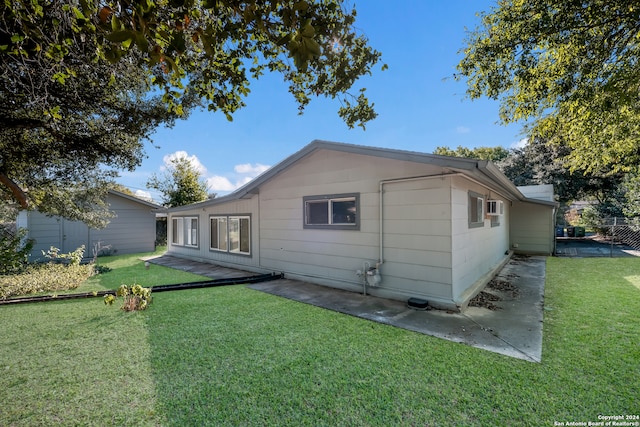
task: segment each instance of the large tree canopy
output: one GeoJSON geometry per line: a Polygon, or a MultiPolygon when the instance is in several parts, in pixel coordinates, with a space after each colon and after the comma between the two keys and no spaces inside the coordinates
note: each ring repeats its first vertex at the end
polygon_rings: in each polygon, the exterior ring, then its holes
{"type": "Polygon", "coordinates": [[[23,63],[6,64],[0,77],[0,183],[0,198],[5,202],[17,202],[24,208],[37,208],[43,212],[89,223],[97,228],[106,224],[106,208],[103,202],[116,170],[133,170],[141,162],[144,155],[143,143],[160,123],[171,124],[177,115],[168,111],[159,96],[148,96],[148,86],[138,68],[127,62],[107,66],[103,63],[92,64],[88,54],[75,45],[66,56],[67,67],[75,73],[74,77],[61,82],[54,77],[55,71],[25,59],[23,63]]]}
{"type": "Polygon", "coordinates": [[[559,202],[564,203],[581,199],[597,200],[603,206],[617,201],[619,190],[624,177],[624,173],[614,173],[610,170],[587,172],[583,170],[570,171],[565,160],[570,151],[569,147],[551,145],[541,140],[536,139],[528,142],[524,147],[508,150],[503,147],[486,147],[468,148],[459,146],[454,150],[445,146],[437,147],[434,154],[489,160],[495,163],[498,168],[517,186],[544,184],[552,184],[559,202]]]}
{"type": "Polygon", "coordinates": [[[609,170],[587,172],[583,170],[570,171],[566,164],[565,159],[570,151],[569,147],[552,145],[540,140],[529,141],[523,148],[513,149],[507,157],[495,164],[515,185],[553,184],[559,202],[564,203],[583,199],[596,200],[602,205],[610,203],[623,179],[624,173],[614,173],[609,170]]]}
{"type": "Polygon", "coordinates": [[[339,113],[349,126],[362,125],[376,116],[362,91],[358,96],[347,93],[358,78],[369,72],[380,56],[354,28],[356,10],[343,10],[343,0],[170,0],[115,0],[106,2],[91,0],[35,0],[27,2],[7,0],[3,7],[3,27],[0,31],[0,53],[20,61],[44,57],[52,59],[57,79],[72,78],[75,72],[65,62],[70,50],[78,44],[95,53],[96,60],[105,59],[114,63],[125,60],[135,62],[151,74],[152,83],[164,91],[164,99],[170,107],[180,112],[185,94],[203,99],[210,110],[220,110],[228,116],[243,105],[242,97],[249,92],[249,77],[259,77],[265,70],[280,72],[290,85],[290,89],[301,109],[315,96],[339,97],[342,103],[339,113]]]}
{"type": "Polygon", "coordinates": [[[230,116],[243,104],[251,80],[266,72],[280,72],[302,111],[314,96],[338,98],[341,103],[339,114],[349,126],[362,125],[376,116],[362,89],[354,95],[349,92],[359,77],[370,72],[380,56],[354,28],[355,10],[345,10],[341,0],[276,1],[240,0],[103,1],[85,0],[8,0],[0,5],[0,196],[26,207],[36,207],[45,212],[88,221],[100,226],[102,216],[91,211],[105,191],[116,170],[135,169],[144,158],[144,142],[158,125],[172,123],[200,105],[230,116]]]}
{"type": "Polygon", "coordinates": [[[500,0],[490,12],[481,14],[481,26],[470,32],[457,77],[468,81],[468,94],[472,99],[484,96],[501,101],[500,118],[505,123],[525,120],[530,138],[539,137],[559,145],[567,145],[572,148],[568,156],[572,168],[589,171],[606,169],[629,170],[637,166],[640,158],[640,5],[634,0],[592,0],[576,1],[554,0],[500,0]]]}

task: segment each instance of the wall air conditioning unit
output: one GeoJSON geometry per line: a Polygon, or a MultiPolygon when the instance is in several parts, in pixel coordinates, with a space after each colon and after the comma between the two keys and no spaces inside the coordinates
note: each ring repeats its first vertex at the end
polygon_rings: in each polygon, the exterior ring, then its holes
{"type": "Polygon", "coordinates": [[[503,215],[504,213],[504,204],[502,200],[488,200],[487,203],[487,215],[494,216],[503,215]]]}

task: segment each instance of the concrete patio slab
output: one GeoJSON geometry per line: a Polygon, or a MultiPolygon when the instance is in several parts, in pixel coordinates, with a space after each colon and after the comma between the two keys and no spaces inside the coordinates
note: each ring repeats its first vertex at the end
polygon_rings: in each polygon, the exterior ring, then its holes
{"type": "MultiPolygon", "coordinates": [[[[532,362],[540,362],[542,354],[542,338],[545,265],[545,257],[513,257],[494,279],[500,283],[509,283],[507,291],[489,288],[484,290],[501,299],[491,303],[496,306],[494,310],[484,307],[469,307],[462,313],[437,310],[422,311],[409,308],[405,302],[385,299],[289,279],[282,279],[248,285],[249,288],[373,321],[456,342],[532,362]]],[[[251,273],[164,255],[145,259],[151,262],[213,278],[223,278],[249,276],[251,273]]]]}

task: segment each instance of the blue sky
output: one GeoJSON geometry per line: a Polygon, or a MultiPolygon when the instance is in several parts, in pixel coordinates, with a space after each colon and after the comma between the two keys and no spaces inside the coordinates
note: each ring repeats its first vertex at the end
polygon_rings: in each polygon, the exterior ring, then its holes
{"type": "Polygon", "coordinates": [[[339,101],[321,98],[314,99],[302,116],[298,115],[297,107],[279,75],[266,75],[252,84],[245,108],[235,114],[233,122],[228,122],[222,113],[195,112],[186,120],[178,122],[172,129],[160,128],[153,137],[154,146],[147,144],[147,158],[135,172],[123,172],[118,182],[136,191],[146,191],[158,202],[161,198],[159,194],[144,187],[151,173],[160,173],[166,158],[177,155],[187,155],[199,166],[212,191],[223,196],[315,139],[426,152],[431,152],[438,146],[458,147],[499,146],[509,148],[522,139],[520,126],[498,126],[498,103],[486,99],[473,101],[465,98],[466,84],[453,81],[452,75],[459,60],[466,29],[474,29],[478,23],[477,12],[489,10],[496,2],[483,0],[413,1],[364,0],[355,4],[359,15],[355,25],[370,39],[370,44],[382,53],[382,61],[390,67],[383,72],[377,65],[372,76],[363,77],[355,90],[364,87],[379,116],[363,130],[359,128],[349,129],[337,115],[339,101]]]}

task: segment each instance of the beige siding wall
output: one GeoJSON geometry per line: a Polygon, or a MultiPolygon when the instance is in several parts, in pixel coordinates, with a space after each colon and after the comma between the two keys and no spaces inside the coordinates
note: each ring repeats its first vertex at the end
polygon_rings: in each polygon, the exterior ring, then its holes
{"type": "Polygon", "coordinates": [[[554,235],[553,207],[531,203],[523,202],[519,202],[514,204],[512,211],[513,213],[511,220],[511,246],[517,253],[551,255],[554,251],[554,235]]]}
{"type": "MultiPolygon", "coordinates": [[[[261,211],[261,265],[269,269],[283,271],[315,282],[346,289],[362,290],[362,279],[355,274],[367,262],[375,265],[379,258],[379,182],[383,180],[430,175],[441,171],[432,166],[368,156],[327,151],[319,151],[300,161],[260,188],[261,211]],[[312,230],[303,228],[303,196],[360,193],[360,230],[312,230]]],[[[401,298],[416,296],[450,298],[450,249],[449,192],[446,180],[439,179],[385,184],[384,217],[385,263],[381,266],[382,282],[379,288],[370,288],[369,292],[383,296],[401,298]]]]}
{"type": "Polygon", "coordinates": [[[85,244],[85,257],[93,257],[93,246],[98,242],[103,246],[110,245],[117,254],[122,254],[153,251],[155,247],[156,230],[155,217],[151,207],[117,196],[110,194],[107,199],[110,210],[115,212],[116,216],[112,218],[106,228],[100,230],[90,229],[80,221],[70,221],[57,217],[48,217],[38,212],[33,211],[27,213],[29,233],[29,238],[34,238],[37,242],[30,255],[30,259],[35,260],[42,259],[42,250],[47,251],[52,245],[64,252],[72,251],[85,244]]]}
{"type": "Polygon", "coordinates": [[[259,198],[256,194],[253,198],[234,201],[218,205],[172,213],[168,219],[168,253],[179,255],[186,258],[202,261],[213,261],[221,265],[232,267],[249,271],[264,271],[260,267],[260,249],[259,245],[260,229],[258,222],[260,207],[259,198]],[[250,255],[228,253],[210,249],[211,244],[210,231],[210,219],[211,215],[246,215],[250,216],[251,237],[250,242],[251,251],[250,255]],[[198,217],[198,243],[197,247],[182,246],[172,245],[171,240],[173,229],[173,217],[198,217]]]}
{"type": "Polygon", "coordinates": [[[90,240],[87,255],[92,256],[93,249],[98,242],[101,246],[109,245],[118,254],[122,254],[153,251],[155,247],[156,231],[155,213],[152,212],[152,208],[118,196],[108,195],[109,210],[116,212],[116,216],[111,219],[109,225],[105,228],[100,230],[90,229],[89,234],[90,240]]]}
{"type": "Polygon", "coordinates": [[[62,248],[62,227],[60,218],[48,217],[36,211],[24,212],[27,217],[27,224],[23,225],[28,228],[28,237],[36,241],[29,257],[31,261],[42,259],[42,251],[47,251],[52,245],[58,248],[62,248]]]}
{"type": "Polygon", "coordinates": [[[452,276],[451,265],[451,207],[450,178],[437,178],[406,181],[389,182],[384,185],[384,228],[384,263],[381,268],[383,279],[382,287],[386,290],[403,295],[419,296],[432,300],[450,300],[452,276]]]}
{"type": "Polygon", "coordinates": [[[453,232],[452,241],[453,257],[452,261],[453,277],[452,295],[457,304],[463,304],[490,279],[494,271],[507,257],[506,253],[509,249],[509,223],[510,211],[509,202],[499,195],[462,177],[456,177],[452,188],[453,232]],[[469,190],[484,196],[485,201],[491,199],[504,200],[505,215],[499,217],[500,225],[491,226],[491,217],[485,216],[483,227],[469,228],[469,210],[468,206],[469,190]]]}
{"type": "MultiPolygon", "coordinates": [[[[443,172],[441,168],[429,165],[350,153],[319,150],[301,159],[260,186],[259,193],[248,200],[237,200],[204,209],[171,213],[171,217],[196,215],[200,220],[199,246],[195,248],[170,246],[170,252],[188,258],[213,261],[220,264],[253,271],[283,271],[289,277],[349,290],[362,291],[364,280],[355,273],[367,262],[374,267],[380,256],[380,182],[384,180],[383,213],[383,262],[380,267],[382,281],[379,287],[369,287],[367,292],[378,296],[403,300],[413,296],[426,298],[434,305],[453,308],[472,296],[507,258],[505,254],[509,248],[509,230],[510,204],[503,198],[461,176],[429,177],[443,172]],[[359,230],[304,228],[304,196],[359,194],[359,230]],[[209,218],[210,214],[252,214],[252,257],[246,257],[221,253],[209,250],[209,218]],[[490,217],[484,221],[483,227],[469,228],[468,190],[479,193],[488,198],[504,200],[505,214],[500,217],[500,224],[492,227],[490,217]]],[[[169,241],[171,237],[171,220],[169,226],[169,241]]]]}

